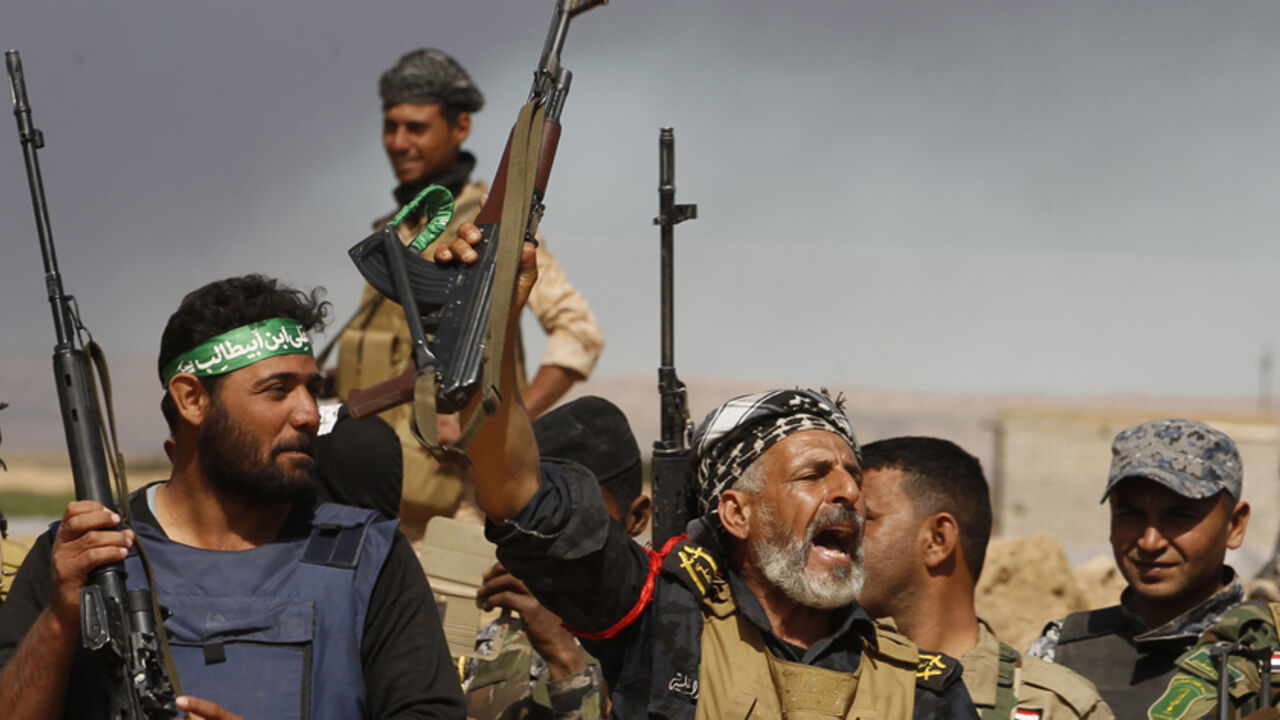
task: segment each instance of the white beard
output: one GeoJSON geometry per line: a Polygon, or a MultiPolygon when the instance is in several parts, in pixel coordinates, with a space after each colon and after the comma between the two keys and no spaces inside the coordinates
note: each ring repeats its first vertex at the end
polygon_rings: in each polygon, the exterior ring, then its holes
{"type": "Polygon", "coordinates": [[[797,538],[786,528],[777,523],[770,507],[760,503],[758,507],[761,525],[765,530],[760,537],[749,541],[748,550],[764,578],[779,589],[790,599],[802,605],[819,609],[833,609],[853,603],[861,591],[866,576],[863,567],[862,526],[862,515],[833,506],[828,506],[818,513],[810,523],[803,538],[797,538]],[[851,517],[853,521],[858,542],[849,568],[837,565],[824,574],[811,573],[807,566],[810,548],[817,529],[851,517]]]}

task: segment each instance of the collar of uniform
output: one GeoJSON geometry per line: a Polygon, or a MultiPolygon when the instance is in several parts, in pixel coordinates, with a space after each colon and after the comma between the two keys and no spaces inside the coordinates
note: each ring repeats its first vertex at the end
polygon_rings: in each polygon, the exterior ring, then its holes
{"type": "Polygon", "coordinates": [[[424,188],[431,184],[441,185],[450,191],[452,195],[456,197],[467,183],[476,164],[476,157],[471,153],[465,150],[459,152],[457,162],[451,170],[435,178],[427,179],[414,183],[402,183],[392,191],[399,207],[403,207],[413,200],[424,188]]]}
{"type": "Polygon", "coordinates": [[[1244,588],[1238,574],[1229,566],[1223,565],[1225,586],[1208,599],[1179,616],[1154,629],[1148,629],[1145,624],[1131,609],[1132,591],[1126,588],[1121,597],[1121,607],[1136,630],[1135,643],[1139,647],[1148,643],[1159,643],[1171,640],[1195,639],[1220,619],[1224,613],[1244,601],[1244,588]]]}
{"type": "MultiPolygon", "coordinates": [[[[807,649],[787,643],[775,634],[761,604],[749,590],[736,571],[730,569],[728,576],[734,599],[743,615],[760,630],[770,651],[781,659],[811,665],[821,656],[844,653],[860,653],[864,643],[877,647],[874,622],[856,602],[836,610],[836,630],[807,649]]],[[[856,669],[856,660],[852,664],[856,669]]]]}
{"type": "Polygon", "coordinates": [[[985,620],[978,618],[979,626],[979,635],[977,644],[961,656],[960,660],[963,671],[963,681],[974,704],[979,707],[994,707],[997,699],[999,671],[999,642],[985,620]]]}

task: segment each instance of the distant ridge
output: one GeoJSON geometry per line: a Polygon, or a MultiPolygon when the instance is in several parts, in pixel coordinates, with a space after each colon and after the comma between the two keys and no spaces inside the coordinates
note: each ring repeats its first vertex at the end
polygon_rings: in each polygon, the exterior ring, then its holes
{"type": "MultiPolygon", "coordinates": [[[[832,383],[827,389],[845,396],[846,408],[861,443],[897,435],[918,434],[943,436],[965,447],[990,467],[994,459],[993,425],[1002,409],[1009,407],[1042,406],[1060,408],[1151,408],[1163,413],[1174,409],[1189,415],[1212,411],[1243,413],[1258,409],[1254,399],[1126,395],[1063,396],[933,392],[879,389],[832,383]]],[[[0,413],[1,457],[5,451],[63,452],[64,440],[48,354],[33,352],[0,352],[0,399],[12,406],[0,413]]],[[[110,357],[118,424],[125,453],[154,457],[162,454],[161,444],[167,432],[158,407],[161,395],[151,355],[133,354],[110,357]]],[[[659,432],[658,401],[655,372],[596,377],[575,387],[569,398],[593,393],[610,399],[626,412],[643,452],[648,453],[659,432]]],[[[715,377],[684,377],[689,393],[691,412],[695,423],[714,406],[733,396],[778,387],[813,386],[795,379],[750,380],[715,377]]]]}

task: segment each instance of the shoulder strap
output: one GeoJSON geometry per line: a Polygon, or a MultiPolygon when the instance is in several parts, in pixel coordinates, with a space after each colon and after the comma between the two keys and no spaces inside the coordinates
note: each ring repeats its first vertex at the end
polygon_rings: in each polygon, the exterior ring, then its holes
{"type": "Polygon", "coordinates": [[[918,668],[918,664],[921,654],[913,643],[889,624],[876,620],[876,629],[877,652],[892,661],[911,667],[918,668]]]}
{"type": "Polygon", "coordinates": [[[374,511],[328,503],[324,503],[317,508],[313,520],[313,527],[302,557],[302,562],[346,569],[354,568],[358,562],[368,528],[380,516],[374,511]]]}
{"type": "Polygon", "coordinates": [[[999,642],[999,655],[998,664],[996,701],[994,706],[983,710],[981,714],[982,720],[1010,720],[1018,702],[1017,691],[1017,672],[1021,665],[1021,657],[1017,650],[1003,642],[999,642]]]}

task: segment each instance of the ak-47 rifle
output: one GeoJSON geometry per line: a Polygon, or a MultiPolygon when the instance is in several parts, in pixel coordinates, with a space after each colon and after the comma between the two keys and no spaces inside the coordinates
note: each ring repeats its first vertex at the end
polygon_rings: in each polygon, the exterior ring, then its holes
{"type": "Polygon", "coordinates": [[[670,538],[684,532],[689,517],[689,494],[686,487],[686,476],[692,430],[685,386],[677,376],[674,365],[674,225],[697,217],[697,206],[693,204],[675,204],[675,157],[673,128],[661,128],[659,142],[659,214],[653,222],[661,228],[661,358],[658,370],[658,384],[661,406],[661,439],[654,443],[651,470],[654,510],[653,547],[659,548],[670,538]]]}
{"type": "Polygon", "coordinates": [[[573,73],[561,66],[560,57],[571,18],[608,0],[558,0],[528,100],[519,115],[506,146],[487,201],[474,222],[484,237],[476,247],[479,258],[472,266],[441,266],[419,256],[427,241],[421,236],[407,248],[396,235],[395,222],[358,243],[348,252],[364,277],[379,293],[402,304],[412,339],[412,364],[403,375],[370,388],[350,391],[347,405],[352,416],[360,419],[413,399],[415,431],[419,440],[438,456],[458,459],[485,415],[476,413],[455,449],[436,443],[435,412],[459,412],[480,392],[486,413],[493,413],[498,406],[497,378],[509,308],[523,241],[533,239],[544,209],[543,200],[561,130],[559,121],[573,73]],[[434,340],[428,340],[427,330],[433,330],[434,340]]]}
{"type": "MultiPolygon", "coordinates": [[[[120,497],[119,512],[128,524],[128,502],[124,486],[122,458],[115,447],[110,466],[97,389],[88,355],[92,354],[102,376],[106,403],[110,407],[110,390],[101,353],[81,322],[73,296],[65,295],[55,253],[37,152],[44,144],[43,134],[33,125],[19,52],[12,50],[5,52],[10,89],[27,171],[45,272],[45,284],[52,309],[57,341],[53,355],[54,371],[77,499],[94,501],[106,507],[114,506],[109,471],[115,476],[120,497]]],[[[81,594],[80,620],[82,644],[101,658],[108,677],[110,720],[155,720],[176,717],[177,678],[170,663],[162,627],[155,619],[160,613],[148,589],[127,591],[124,562],[116,561],[100,566],[90,573],[90,581],[81,594]]],[[[114,422],[110,425],[114,445],[114,422]]]]}

